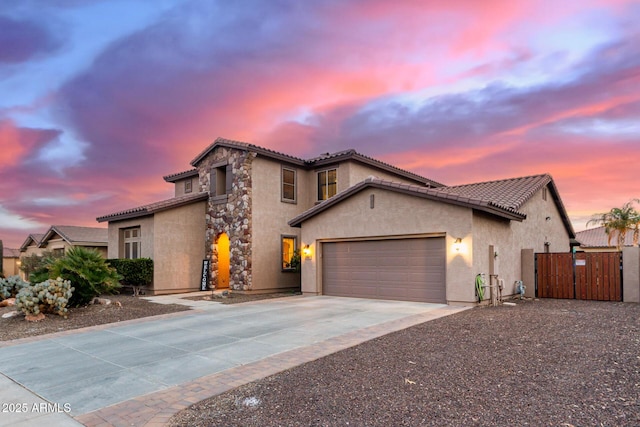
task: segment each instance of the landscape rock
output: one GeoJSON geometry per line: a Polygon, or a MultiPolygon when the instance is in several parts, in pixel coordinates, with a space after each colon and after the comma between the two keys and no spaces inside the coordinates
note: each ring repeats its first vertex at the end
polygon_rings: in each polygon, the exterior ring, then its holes
{"type": "Polygon", "coordinates": [[[111,300],[106,298],[99,298],[97,297],[93,299],[92,304],[109,305],[111,304],[111,300]]]}
{"type": "Polygon", "coordinates": [[[30,322],[38,322],[45,319],[45,315],[42,313],[37,314],[39,315],[26,315],[24,319],[30,322]]]}
{"type": "Polygon", "coordinates": [[[3,318],[9,318],[18,316],[20,314],[19,312],[14,310],[3,314],[2,317],[3,318]]]}
{"type": "Polygon", "coordinates": [[[8,298],[0,302],[0,307],[16,306],[15,305],[15,298],[8,298]]]}

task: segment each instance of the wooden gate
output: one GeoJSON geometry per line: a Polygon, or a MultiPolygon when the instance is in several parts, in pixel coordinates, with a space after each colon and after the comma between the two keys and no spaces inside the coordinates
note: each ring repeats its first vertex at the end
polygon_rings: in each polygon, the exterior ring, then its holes
{"type": "Polygon", "coordinates": [[[622,265],[620,252],[609,252],[587,253],[581,252],[576,254],[568,253],[536,253],[536,295],[541,298],[553,298],[610,301],[622,301],[622,265]]]}

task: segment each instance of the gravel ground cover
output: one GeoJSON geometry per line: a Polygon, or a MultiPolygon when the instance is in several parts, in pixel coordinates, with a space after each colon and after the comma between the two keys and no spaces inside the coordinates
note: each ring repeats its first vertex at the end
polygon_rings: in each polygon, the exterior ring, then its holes
{"type": "MultiPolygon", "coordinates": [[[[27,322],[22,314],[9,318],[0,318],[0,341],[5,341],[34,336],[98,325],[188,310],[189,307],[181,305],[167,305],[154,303],[131,295],[120,294],[103,296],[111,301],[110,305],[92,304],[85,307],[70,308],[67,319],[55,314],[47,314],[45,319],[37,322],[27,322]]],[[[11,311],[17,310],[15,306],[0,308],[0,316],[11,311]]]]}
{"type": "Polygon", "coordinates": [[[169,426],[509,426],[640,426],[640,304],[559,300],[526,300],[511,306],[476,308],[387,335],[200,402],[174,416],[169,426]]]}

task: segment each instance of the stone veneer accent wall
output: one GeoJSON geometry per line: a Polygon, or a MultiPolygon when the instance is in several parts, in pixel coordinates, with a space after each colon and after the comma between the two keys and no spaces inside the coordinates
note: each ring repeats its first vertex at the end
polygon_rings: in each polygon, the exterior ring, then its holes
{"type": "Polygon", "coordinates": [[[224,147],[218,147],[197,165],[201,191],[209,192],[210,180],[210,172],[212,165],[225,161],[232,166],[232,172],[233,176],[231,189],[226,202],[215,201],[210,197],[208,201],[206,220],[206,232],[205,245],[206,257],[211,260],[211,285],[217,287],[218,256],[215,250],[215,243],[219,235],[224,232],[228,235],[230,248],[230,267],[229,288],[235,290],[252,290],[252,225],[251,208],[252,187],[251,174],[252,162],[257,154],[241,150],[224,147]]]}

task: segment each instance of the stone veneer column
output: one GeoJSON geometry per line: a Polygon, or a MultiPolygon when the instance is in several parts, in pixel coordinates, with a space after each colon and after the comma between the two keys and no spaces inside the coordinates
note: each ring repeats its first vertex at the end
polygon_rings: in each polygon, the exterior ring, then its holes
{"type": "Polygon", "coordinates": [[[205,249],[207,258],[211,260],[211,280],[212,286],[217,286],[218,257],[214,250],[215,242],[220,234],[225,233],[229,236],[230,252],[230,267],[229,288],[235,290],[252,290],[252,230],[251,203],[252,189],[251,172],[252,162],[256,154],[242,150],[224,147],[218,147],[197,165],[201,191],[209,192],[211,165],[226,161],[232,168],[233,177],[231,191],[227,196],[227,202],[214,202],[210,196],[207,204],[205,249]]]}

